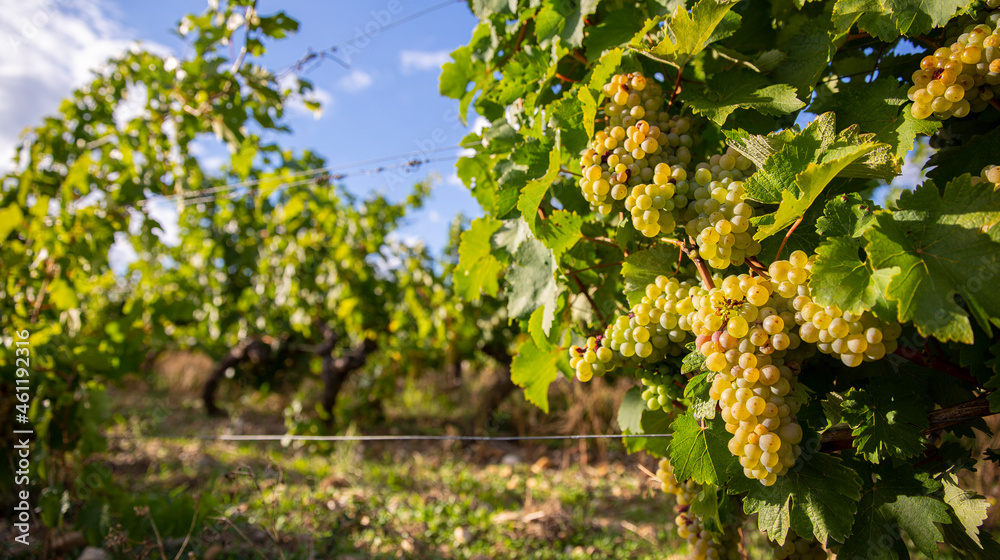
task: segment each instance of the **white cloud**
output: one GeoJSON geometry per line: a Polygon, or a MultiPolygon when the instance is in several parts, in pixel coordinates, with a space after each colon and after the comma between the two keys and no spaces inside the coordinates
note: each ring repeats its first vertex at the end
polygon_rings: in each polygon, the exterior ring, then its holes
{"type": "Polygon", "coordinates": [[[436,51],[418,51],[404,50],[400,52],[400,61],[401,71],[406,74],[418,71],[434,69],[438,69],[444,64],[450,61],[450,54],[448,50],[436,51]]]}
{"type": "Polygon", "coordinates": [[[465,185],[456,173],[453,173],[445,178],[444,183],[447,185],[464,189],[465,185]]]}
{"type": "Polygon", "coordinates": [[[365,90],[373,83],[373,79],[371,75],[361,70],[354,69],[347,75],[339,79],[336,83],[338,88],[351,93],[356,93],[365,90]]]}
{"type": "Polygon", "coordinates": [[[35,1],[0,0],[0,81],[0,130],[0,172],[10,171],[13,167],[11,159],[21,131],[40,122],[42,117],[57,111],[60,101],[76,88],[90,81],[93,71],[110,57],[121,53],[132,44],[127,32],[109,14],[113,9],[104,1],[81,0],[35,1]]]}

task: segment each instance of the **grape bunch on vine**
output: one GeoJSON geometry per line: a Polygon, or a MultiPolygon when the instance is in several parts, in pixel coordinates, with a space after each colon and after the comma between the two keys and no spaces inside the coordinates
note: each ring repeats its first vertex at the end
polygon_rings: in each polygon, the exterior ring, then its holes
{"type": "Polygon", "coordinates": [[[902,2],[715,0],[680,2],[606,0],[601,2],[472,2],[481,24],[442,70],[441,91],[490,121],[490,127],[465,139],[477,149],[457,163],[457,172],[485,211],[462,237],[455,283],[467,298],[502,295],[523,333],[510,373],[530,401],[548,411],[547,388],[564,376],[586,383],[597,377],[634,380],[620,407],[617,422],[630,436],[623,445],[662,458],[656,479],[677,501],[674,523],[694,558],[746,557],[754,526],[775,558],[908,558],[911,549],[933,556],[942,543],[971,558],[1000,558],[1000,548],[983,525],[990,502],[966,488],[975,465],[992,457],[969,436],[990,428],[980,419],[1000,411],[1000,300],[994,292],[1000,269],[1000,103],[993,98],[1000,83],[1000,14],[989,3],[948,1],[914,7],[902,2]],[[915,146],[934,150],[929,162],[912,157],[915,146]]]}

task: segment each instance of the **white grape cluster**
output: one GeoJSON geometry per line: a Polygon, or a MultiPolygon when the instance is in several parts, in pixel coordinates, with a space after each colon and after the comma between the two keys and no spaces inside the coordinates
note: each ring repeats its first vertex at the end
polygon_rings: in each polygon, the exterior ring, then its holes
{"type": "Polygon", "coordinates": [[[660,109],[663,102],[663,91],[656,83],[647,81],[641,73],[616,75],[602,89],[609,102],[604,107],[606,122],[604,129],[597,131],[581,159],[582,176],[579,183],[584,196],[594,210],[606,215],[611,213],[615,202],[631,198],[629,210],[639,230],[649,237],[674,230],[672,207],[684,199],[673,200],[675,193],[663,173],[691,162],[690,148],[696,140],[690,133],[692,122],[689,117],[672,116],[660,109]]]}
{"type": "MultiPolygon", "coordinates": [[[[855,367],[864,362],[882,359],[886,354],[893,353],[898,347],[897,340],[903,330],[898,323],[884,323],[867,310],[857,315],[833,305],[824,307],[813,301],[811,291],[807,286],[803,286],[792,301],[792,306],[795,312],[794,319],[798,326],[798,334],[802,341],[815,345],[820,352],[837,356],[846,366],[855,367]]],[[[806,258],[804,252],[799,255],[793,254],[791,261],[776,261],[768,268],[772,282],[791,281],[790,275],[799,275],[799,270],[805,270],[807,277],[812,266],[812,261],[806,258]]]]}
{"type": "Polygon", "coordinates": [[[789,531],[784,544],[781,545],[768,541],[773,551],[773,555],[774,560],[827,560],[829,555],[819,542],[815,540],[802,538],[796,535],[794,531],[789,531]]]}
{"type": "MultiPolygon", "coordinates": [[[[802,429],[795,419],[801,403],[795,391],[795,363],[785,363],[786,350],[798,348],[802,340],[789,328],[794,325],[794,315],[787,306],[788,299],[778,292],[770,280],[743,274],[725,278],[719,286],[695,302],[697,310],[688,315],[698,337],[696,342],[700,351],[706,358],[705,367],[716,374],[709,392],[710,397],[718,402],[727,431],[732,434],[728,449],[738,458],[746,476],[768,486],[773,485],[779,476],[793,466],[801,451],[802,429]]],[[[800,277],[803,284],[808,277],[800,277]]]]}
{"type": "Polygon", "coordinates": [[[661,408],[666,408],[674,401],[682,399],[686,379],[679,373],[661,372],[657,374],[647,374],[642,377],[641,381],[645,389],[641,394],[642,399],[647,402],[647,407],[651,410],[657,410],[661,408]]]}
{"type": "Polygon", "coordinates": [[[687,541],[690,549],[690,557],[694,560],[702,560],[735,559],[739,557],[735,547],[728,546],[714,538],[712,534],[704,528],[702,521],[690,513],[690,506],[700,490],[700,486],[691,480],[680,482],[676,479],[672,466],[667,459],[662,459],[659,463],[659,467],[656,473],[657,478],[661,481],[661,487],[664,492],[674,495],[676,500],[675,507],[676,516],[675,521],[678,536],[687,541]]]}
{"type": "Polygon", "coordinates": [[[742,264],[746,258],[757,255],[761,248],[759,242],[754,240],[750,219],[753,215],[753,208],[747,203],[742,179],[749,177],[753,170],[751,162],[731,148],[725,154],[712,156],[708,162],[699,164],[691,178],[694,184],[688,188],[693,199],[684,212],[685,233],[696,240],[700,255],[713,268],[721,270],[742,264]]]}
{"type": "Polygon", "coordinates": [[[636,367],[645,364],[658,364],[668,355],[681,355],[684,351],[684,343],[690,337],[678,318],[689,309],[691,295],[699,292],[699,287],[664,276],[658,276],[653,283],[648,285],[641,301],[632,308],[628,316],[619,316],[607,327],[602,335],[589,338],[584,346],[570,346],[570,364],[580,381],[587,382],[595,375],[600,376],[620,365],[636,367]]]}
{"type": "Polygon", "coordinates": [[[989,14],[985,23],[971,24],[949,45],[938,49],[921,60],[920,69],[912,74],[913,85],[908,92],[909,99],[913,101],[911,112],[916,119],[925,119],[932,116],[943,120],[952,117],[965,117],[970,113],[983,111],[1000,90],[1000,30],[998,26],[1000,11],[989,14]]]}

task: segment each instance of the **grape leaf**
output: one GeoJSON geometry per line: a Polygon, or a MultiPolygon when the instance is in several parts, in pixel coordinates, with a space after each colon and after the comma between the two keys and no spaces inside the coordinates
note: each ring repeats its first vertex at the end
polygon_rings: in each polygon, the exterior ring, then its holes
{"type": "Polygon", "coordinates": [[[843,541],[850,533],[851,525],[861,493],[861,481],[856,472],[843,464],[840,459],[824,453],[806,453],[799,458],[798,463],[769,487],[741,476],[735,476],[728,489],[731,494],[747,492],[744,502],[744,513],[758,515],[758,525],[761,531],[765,531],[770,539],[778,543],[784,543],[790,528],[800,536],[807,538],[812,537],[829,546],[832,540],[843,541]]]}
{"type": "Polygon", "coordinates": [[[558,178],[561,161],[561,147],[558,141],[549,154],[549,163],[545,174],[541,177],[528,181],[521,191],[517,203],[517,207],[533,234],[538,237],[536,225],[538,210],[541,203],[554,180],[558,178]]]}
{"type": "Polygon", "coordinates": [[[595,122],[597,110],[598,99],[589,88],[582,88],[576,93],[580,103],[583,115],[583,122],[588,139],[594,136],[595,128],[595,122]]]}
{"type": "Polygon", "coordinates": [[[971,3],[967,0],[837,0],[833,10],[833,22],[838,31],[846,33],[856,22],[859,29],[887,42],[895,40],[901,35],[914,36],[926,33],[937,27],[941,27],[966,8],[971,3]]]}
{"type": "Polygon", "coordinates": [[[812,17],[805,14],[800,14],[787,19],[782,29],[778,31],[779,40],[776,45],[785,56],[769,75],[777,81],[789,84],[798,90],[799,97],[808,101],[809,93],[837,50],[833,40],[832,28],[828,19],[812,17]]]}
{"type": "Polygon", "coordinates": [[[641,398],[641,389],[638,387],[632,387],[625,393],[617,414],[617,421],[623,433],[634,434],[639,434],[643,433],[641,425],[642,415],[647,406],[645,401],[641,398]]]}
{"type": "Polygon", "coordinates": [[[514,261],[507,276],[507,309],[509,318],[520,318],[533,312],[538,308],[544,306],[545,312],[542,325],[545,332],[548,333],[555,316],[558,296],[562,289],[553,276],[558,268],[551,250],[538,240],[531,239],[522,243],[514,257],[514,261]]]}
{"type": "Polygon", "coordinates": [[[922,336],[934,336],[942,341],[973,342],[972,328],[965,310],[955,302],[956,295],[961,296],[981,327],[990,333],[990,323],[1000,325],[1000,295],[992,288],[1000,283],[1000,228],[993,227],[1000,219],[1000,194],[987,182],[972,185],[968,176],[962,176],[948,184],[942,196],[933,183],[926,183],[911,193],[906,191],[898,201],[899,211],[876,213],[877,224],[865,234],[871,262],[879,269],[898,267],[901,271],[892,277],[885,292],[888,298],[897,302],[899,322],[913,322],[922,336]]]}
{"type": "Polygon", "coordinates": [[[566,16],[566,24],[563,29],[561,36],[564,45],[573,48],[581,46],[584,38],[585,20],[595,12],[598,4],[600,0],[577,0],[575,9],[570,14],[566,16]]]}
{"type": "Polygon", "coordinates": [[[928,404],[910,385],[900,384],[893,379],[875,378],[866,389],[851,388],[845,395],[841,410],[843,418],[852,428],[854,447],[872,463],[878,463],[888,457],[908,458],[918,454],[923,450],[924,442],[921,431],[929,427],[927,419],[928,404]]]}
{"type": "MultiPolygon", "coordinates": [[[[607,49],[620,46],[629,42],[634,35],[636,22],[642,19],[641,12],[635,8],[627,5],[616,9],[607,14],[598,24],[587,29],[587,35],[583,42],[589,60],[594,61],[607,49]]],[[[606,78],[601,83],[607,82],[606,78]]]]}
{"type": "Polygon", "coordinates": [[[747,70],[736,70],[713,77],[708,81],[707,88],[700,90],[692,90],[684,95],[683,99],[695,113],[702,114],[720,126],[724,124],[731,113],[739,108],[750,108],[766,115],[777,116],[797,111],[806,105],[796,97],[794,88],[786,84],[771,84],[763,75],[747,70]]]}
{"type": "Polygon", "coordinates": [[[961,527],[964,531],[966,536],[977,545],[982,546],[979,527],[987,517],[990,505],[984,497],[973,492],[968,492],[959,487],[954,474],[950,474],[942,480],[944,487],[944,501],[951,507],[956,527],[961,527]]]}
{"type": "Polygon", "coordinates": [[[670,276],[678,260],[679,250],[675,245],[662,244],[648,249],[635,252],[629,255],[623,264],[621,273],[625,281],[624,292],[631,306],[640,302],[645,293],[645,289],[647,285],[654,282],[656,277],[660,275],[670,276]]]}
{"type": "Polygon", "coordinates": [[[516,0],[471,0],[470,7],[478,19],[485,20],[496,14],[507,14],[516,13],[516,0]]]}
{"type": "Polygon", "coordinates": [[[651,49],[652,53],[682,67],[695,55],[699,53],[712,40],[717,28],[736,2],[717,0],[700,0],[689,13],[683,5],[678,6],[666,24],[667,33],[663,40],[651,49]]]}
{"type": "Polygon", "coordinates": [[[816,232],[826,237],[844,236],[852,238],[859,238],[869,229],[874,222],[874,216],[872,212],[873,203],[855,193],[851,193],[830,199],[825,206],[823,216],[817,219],[816,232]]]}
{"type": "Polygon", "coordinates": [[[0,210],[0,242],[5,241],[12,231],[18,227],[23,217],[23,212],[18,205],[14,204],[0,210]]]}
{"type": "MultiPolygon", "coordinates": [[[[847,237],[835,237],[821,244],[816,250],[818,257],[813,266],[810,284],[814,300],[822,306],[837,305],[843,310],[858,314],[875,306],[881,295],[880,287],[875,282],[873,277],[876,272],[867,262],[861,260],[858,255],[863,243],[847,237]]],[[[898,268],[885,270],[890,275],[898,272],[898,268]]]]}
{"type": "Polygon", "coordinates": [[[581,237],[581,227],[584,219],[576,213],[563,210],[555,210],[544,220],[537,224],[537,234],[539,239],[552,250],[554,257],[557,261],[564,252],[572,248],[581,237]]]}
{"type": "Polygon", "coordinates": [[[700,420],[704,418],[713,419],[716,414],[716,402],[710,398],[709,391],[712,385],[710,378],[714,378],[714,373],[710,372],[704,372],[689,379],[684,388],[684,397],[688,402],[690,406],[688,408],[696,419],[700,420]]]}
{"type": "Polygon", "coordinates": [[[737,461],[728,450],[727,443],[730,437],[724,426],[725,422],[720,417],[710,420],[704,420],[705,428],[702,427],[692,414],[686,413],[677,417],[670,427],[672,435],[668,448],[671,465],[678,480],[692,479],[699,484],[725,484],[728,478],[727,471],[737,461]]]}
{"type": "Polygon", "coordinates": [[[472,221],[469,229],[462,234],[459,249],[459,262],[454,275],[456,290],[463,298],[472,301],[478,300],[482,292],[495,297],[499,290],[498,275],[505,265],[492,254],[491,237],[501,227],[502,223],[487,216],[472,221]]]}
{"type": "MultiPolygon", "coordinates": [[[[879,148],[880,144],[866,142],[866,143],[845,147],[839,150],[824,149],[822,160],[818,163],[808,163],[805,169],[795,174],[794,184],[797,189],[789,188],[781,193],[781,203],[774,214],[763,216],[758,221],[758,231],[754,237],[759,240],[764,239],[779,232],[802,216],[830,181],[853,162],[879,148]],[[794,190],[800,191],[797,196],[794,190]]],[[[786,145],[776,156],[782,154],[790,145],[786,145]]]]}
{"type": "Polygon", "coordinates": [[[879,560],[909,559],[909,554],[899,530],[904,530],[919,550],[929,557],[937,556],[937,543],[943,538],[936,523],[950,523],[949,507],[939,499],[928,495],[930,482],[918,480],[911,468],[899,464],[887,465],[883,467],[873,467],[871,476],[864,476],[865,487],[857,504],[857,511],[851,536],[847,539],[839,552],[837,557],[879,560]]]}
{"type": "Polygon", "coordinates": [[[988,165],[993,165],[1000,161],[1000,127],[995,127],[987,133],[973,136],[962,145],[945,147],[935,152],[928,161],[927,166],[929,170],[927,175],[936,180],[949,180],[965,173],[969,173],[974,176],[979,176],[982,169],[988,165]]]}
{"type": "Polygon", "coordinates": [[[511,364],[511,379],[513,383],[525,389],[525,398],[545,412],[548,413],[548,400],[547,396],[549,385],[557,379],[559,371],[557,365],[562,350],[556,349],[548,351],[538,348],[533,339],[528,338],[519,346],[511,364]]]}
{"type": "Polygon", "coordinates": [[[500,222],[501,226],[497,229],[492,238],[492,242],[495,248],[502,249],[507,253],[511,255],[516,254],[522,243],[531,238],[531,234],[527,224],[523,218],[515,218],[514,219],[504,220],[500,222]]]}
{"type": "MultiPolygon", "coordinates": [[[[642,412],[641,423],[641,434],[661,435],[670,433],[669,429],[672,416],[662,409],[653,411],[647,408],[642,412]]],[[[625,442],[627,449],[631,452],[643,450],[656,457],[665,457],[667,453],[667,448],[671,438],[665,437],[650,437],[646,438],[627,438],[625,442]]]]}

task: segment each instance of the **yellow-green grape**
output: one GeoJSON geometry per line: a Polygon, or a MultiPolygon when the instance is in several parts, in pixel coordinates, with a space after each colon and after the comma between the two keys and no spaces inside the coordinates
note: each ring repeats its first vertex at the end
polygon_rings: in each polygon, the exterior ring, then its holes
{"type": "MultiPolygon", "coordinates": [[[[840,309],[837,305],[823,307],[814,301],[807,281],[797,285],[797,296],[791,301],[795,311],[795,321],[798,326],[798,334],[802,341],[815,345],[820,352],[837,356],[846,366],[855,367],[864,362],[881,359],[888,353],[894,352],[898,346],[896,340],[902,331],[898,323],[886,323],[879,320],[867,310],[858,315],[840,309]]],[[[813,261],[802,252],[798,251],[792,256],[799,261],[805,260],[806,281],[813,261]]],[[[772,282],[776,274],[789,274],[774,263],[771,267],[772,282]]]]}
{"type": "Polygon", "coordinates": [[[752,239],[753,231],[750,222],[754,210],[746,201],[742,180],[753,172],[748,160],[730,148],[726,154],[712,156],[709,162],[699,164],[694,174],[693,199],[689,202],[683,216],[686,234],[697,239],[700,255],[713,268],[724,269],[731,265],[741,265],[747,257],[757,255],[760,250],[760,244],[752,239]]]}
{"type": "Polygon", "coordinates": [[[972,184],[977,184],[981,182],[986,182],[993,185],[994,190],[1000,189],[1000,166],[996,165],[988,165],[982,169],[980,176],[972,178],[972,184]]]}
{"type": "Polygon", "coordinates": [[[921,60],[920,68],[914,72],[911,78],[914,85],[908,90],[908,97],[913,103],[910,109],[913,116],[918,119],[925,119],[933,116],[942,120],[952,117],[965,117],[971,113],[983,111],[1000,89],[1000,33],[997,28],[998,14],[993,12],[983,23],[969,25],[953,42],[936,50],[921,60]]]}
{"type": "Polygon", "coordinates": [[[677,527],[677,535],[688,542],[690,553],[690,557],[696,560],[718,560],[722,558],[731,559],[739,558],[732,554],[736,547],[726,545],[735,542],[733,535],[724,535],[722,539],[718,539],[705,529],[702,521],[690,511],[689,507],[701,489],[699,485],[690,480],[679,483],[668,460],[662,458],[655,476],[661,481],[664,492],[672,494],[676,497],[675,511],[677,515],[674,520],[677,527]]]}
{"type": "Polygon", "coordinates": [[[669,409],[674,401],[679,401],[683,396],[685,378],[678,374],[645,375],[641,380],[645,390],[641,393],[641,397],[647,402],[647,407],[651,410],[657,410],[663,408],[669,409]]]}
{"type": "MultiPolygon", "coordinates": [[[[636,73],[615,75],[602,89],[607,101],[603,107],[606,127],[597,131],[581,158],[581,176],[579,183],[582,192],[592,209],[608,216],[620,201],[625,200],[637,185],[656,185],[648,195],[651,199],[663,197],[659,202],[667,202],[673,195],[660,193],[665,183],[654,178],[661,166],[684,168],[691,160],[690,147],[696,142],[690,117],[674,116],[659,110],[663,102],[662,90],[659,85],[646,79],[643,75],[636,73]]],[[[638,229],[648,236],[672,232],[671,214],[673,209],[668,203],[661,206],[652,204],[636,215],[643,224],[638,229]]],[[[674,201],[674,205],[683,200],[683,192],[681,198],[674,201]]],[[[633,204],[627,211],[635,211],[633,204]]]]}

